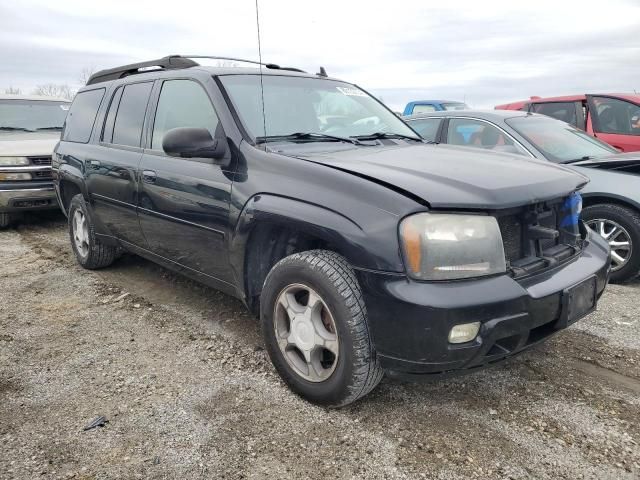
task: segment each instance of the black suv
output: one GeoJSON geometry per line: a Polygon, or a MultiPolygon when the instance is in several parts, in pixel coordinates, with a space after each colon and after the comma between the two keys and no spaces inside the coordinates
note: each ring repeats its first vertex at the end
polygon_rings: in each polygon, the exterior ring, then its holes
{"type": "Polygon", "coordinates": [[[312,402],[335,406],[349,404],[372,390],[385,372],[416,378],[468,370],[498,362],[541,341],[592,311],[608,280],[609,252],[607,243],[580,223],[580,189],[588,179],[556,165],[463,148],[426,145],[405,123],[373,97],[353,84],[270,64],[249,68],[204,68],[188,57],[173,56],[96,73],[76,96],[54,155],[55,184],[59,201],[68,217],[71,244],[80,265],[91,269],[109,266],[123,248],[237,297],[260,317],[266,346],[278,373],[293,390],[312,402]]]}

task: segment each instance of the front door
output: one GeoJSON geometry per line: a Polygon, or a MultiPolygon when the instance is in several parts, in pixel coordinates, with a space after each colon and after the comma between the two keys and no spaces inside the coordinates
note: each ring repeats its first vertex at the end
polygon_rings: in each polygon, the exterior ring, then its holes
{"type": "Polygon", "coordinates": [[[164,81],[161,87],[147,149],[143,153],[140,169],[140,189],[139,212],[140,225],[152,252],[187,268],[226,281],[231,281],[231,276],[226,241],[229,224],[229,210],[233,173],[205,159],[188,159],[168,156],[162,149],[162,140],[165,133],[173,128],[184,127],[208,128],[212,136],[227,144],[224,133],[208,94],[200,84],[193,80],[176,79],[164,81]]]}
{"type": "Polygon", "coordinates": [[[592,127],[594,136],[614,147],[624,152],[640,151],[640,106],[628,101],[613,97],[603,96],[587,95],[592,127]]]}

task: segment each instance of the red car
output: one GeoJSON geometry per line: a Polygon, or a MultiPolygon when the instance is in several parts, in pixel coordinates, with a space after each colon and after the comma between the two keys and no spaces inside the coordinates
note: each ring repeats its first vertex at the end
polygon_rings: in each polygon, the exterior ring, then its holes
{"type": "Polygon", "coordinates": [[[559,97],[545,98],[534,96],[527,100],[496,106],[495,109],[508,110],[521,110],[544,114],[571,124],[583,130],[616,148],[624,152],[640,151],[640,95],[628,94],[588,94],[559,97]]]}

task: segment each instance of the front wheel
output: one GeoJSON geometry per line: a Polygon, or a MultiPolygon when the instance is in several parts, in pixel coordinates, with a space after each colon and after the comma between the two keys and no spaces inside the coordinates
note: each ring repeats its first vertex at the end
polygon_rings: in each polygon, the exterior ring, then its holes
{"type": "Polygon", "coordinates": [[[636,277],[640,271],[640,213],[630,208],[614,204],[598,204],[584,208],[582,215],[585,224],[601,236],[609,243],[611,250],[611,282],[622,282],[630,280],[636,277]]]}
{"type": "Polygon", "coordinates": [[[333,252],[322,250],[313,250],[288,256],[275,265],[266,278],[261,297],[261,324],[266,347],[274,366],[287,385],[295,392],[311,402],[323,405],[337,407],[349,404],[369,393],[381,380],[383,372],[376,358],[368,326],[366,309],[359,285],[352,269],[345,258],[333,252]]]}

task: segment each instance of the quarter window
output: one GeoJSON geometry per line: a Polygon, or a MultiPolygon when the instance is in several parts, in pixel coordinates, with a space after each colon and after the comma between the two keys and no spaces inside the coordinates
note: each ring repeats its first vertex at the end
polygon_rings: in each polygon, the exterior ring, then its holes
{"type": "Polygon", "coordinates": [[[76,96],[71,106],[65,122],[64,132],[61,138],[66,141],[81,143],[87,143],[90,137],[100,104],[105,92],[105,88],[79,92],[76,96]]]}
{"type": "Polygon", "coordinates": [[[182,127],[205,128],[210,132],[211,136],[215,138],[219,120],[207,94],[201,86],[192,80],[170,80],[164,82],[162,88],[155,116],[151,148],[155,150],[162,150],[162,140],[166,132],[172,129],[182,127]]]}
{"type": "Polygon", "coordinates": [[[450,119],[447,136],[447,143],[451,144],[492,150],[526,155],[528,153],[520,147],[506,134],[496,127],[485,122],[471,119],[450,119]]]}
{"type": "Polygon", "coordinates": [[[419,105],[415,105],[412,111],[412,114],[415,114],[427,112],[432,112],[436,111],[436,109],[434,105],[428,104],[417,104],[419,105]]]}
{"type": "Polygon", "coordinates": [[[113,139],[113,132],[115,119],[118,108],[119,103],[122,95],[123,87],[119,86],[112,97],[111,101],[105,122],[105,124],[102,135],[102,141],[108,143],[112,143],[113,139]]]}
{"type": "Polygon", "coordinates": [[[602,133],[620,134],[627,135],[640,135],[640,106],[634,104],[623,100],[605,97],[593,97],[593,102],[596,111],[594,112],[595,126],[596,131],[602,133]]]}
{"type": "MultiPolygon", "coordinates": [[[[112,143],[114,144],[138,147],[140,146],[142,132],[146,108],[149,96],[152,86],[151,82],[140,83],[125,85],[117,109],[116,117],[113,128],[112,143]]],[[[111,108],[115,107],[112,103],[111,108]]]]}

